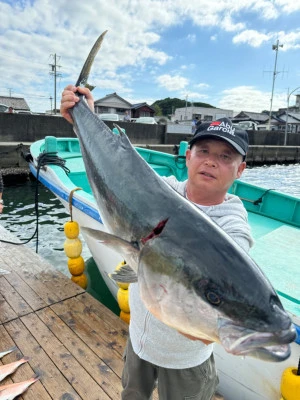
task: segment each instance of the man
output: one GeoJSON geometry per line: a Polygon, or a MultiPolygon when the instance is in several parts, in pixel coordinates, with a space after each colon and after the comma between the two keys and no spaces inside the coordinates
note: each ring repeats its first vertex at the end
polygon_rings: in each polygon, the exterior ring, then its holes
{"type": "MultiPolygon", "coordinates": [[[[215,392],[218,382],[213,355],[213,344],[205,340],[201,341],[183,334],[167,326],[150,314],[142,302],[139,293],[138,283],[130,284],[130,306],[131,314],[128,343],[124,355],[125,363],[122,378],[123,391],[122,400],[142,400],[151,399],[152,393],[157,382],[160,400],[182,400],[186,399],[209,400],[215,392]]],[[[175,190],[194,203],[209,216],[243,248],[248,251],[252,243],[249,226],[247,222],[247,213],[241,202],[236,196],[227,194],[229,188],[235,179],[239,178],[246,166],[245,158],[248,147],[248,137],[245,131],[233,129],[230,119],[223,118],[211,123],[205,123],[200,125],[190,143],[190,148],[186,154],[186,162],[188,169],[188,180],[184,182],[178,182],[174,177],[164,178],[175,190]]],[[[78,100],[74,94],[77,89],[73,86],[68,86],[62,94],[61,113],[68,121],[73,123],[68,111],[78,100]]],[[[89,105],[93,110],[93,99],[91,93],[81,87],[78,91],[85,94],[89,105]]]]}
{"type": "Polygon", "coordinates": [[[128,111],[125,111],[124,117],[123,120],[125,122],[130,122],[130,116],[128,111]]]}
{"type": "Polygon", "coordinates": [[[197,126],[199,123],[200,122],[198,117],[195,117],[192,121],[192,134],[195,134],[197,127],[197,126]]]}

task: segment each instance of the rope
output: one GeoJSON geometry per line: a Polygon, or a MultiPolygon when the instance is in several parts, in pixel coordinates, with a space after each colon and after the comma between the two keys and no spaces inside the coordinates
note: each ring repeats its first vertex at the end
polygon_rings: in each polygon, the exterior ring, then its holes
{"type": "Polygon", "coordinates": [[[71,191],[69,195],[69,209],[71,221],[73,221],[72,208],[72,201],[74,192],[78,190],[82,190],[82,188],[78,187],[76,188],[75,188],[72,190],[71,191]]]}
{"type": "Polygon", "coordinates": [[[65,166],[66,160],[63,159],[57,156],[57,152],[44,152],[39,155],[37,159],[37,166],[36,185],[35,190],[34,205],[36,217],[36,227],[34,232],[32,236],[28,239],[20,239],[24,241],[19,243],[15,242],[7,241],[0,239],[0,242],[16,245],[21,245],[29,243],[36,235],[36,253],[38,253],[38,238],[39,238],[38,234],[39,222],[38,201],[38,197],[39,177],[40,169],[45,166],[50,164],[52,165],[56,165],[64,169],[67,175],[71,171],[65,166]]]}
{"type": "Polygon", "coordinates": [[[275,190],[276,189],[268,189],[261,195],[263,196],[261,196],[255,200],[247,199],[249,198],[239,197],[239,198],[244,201],[251,203],[255,205],[259,205],[263,201],[263,197],[270,191],[275,190]]]}

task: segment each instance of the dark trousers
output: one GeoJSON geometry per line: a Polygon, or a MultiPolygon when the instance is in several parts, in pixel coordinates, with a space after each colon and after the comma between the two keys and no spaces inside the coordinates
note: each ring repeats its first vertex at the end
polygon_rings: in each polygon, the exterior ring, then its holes
{"type": "Polygon", "coordinates": [[[128,339],[127,345],[124,354],[124,366],[122,380],[123,390],[121,396],[121,400],[150,400],[152,397],[152,393],[158,381],[158,392],[160,400],[209,400],[215,392],[218,382],[214,359],[213,355],[201,365],[192,368],[182,369],[170,369],[156,366],[138,357],[133,350],[130,339],[128,339]]]}

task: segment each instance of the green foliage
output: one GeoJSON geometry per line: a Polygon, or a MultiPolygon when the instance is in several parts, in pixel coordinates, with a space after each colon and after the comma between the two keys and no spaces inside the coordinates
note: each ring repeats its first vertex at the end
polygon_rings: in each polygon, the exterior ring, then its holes
{"type": "Polygon", "coordinates": [[[158,104],[155,103],[151,106],[154,108],[155,112],[155,116],[161,116],[163,115],[162,110],[158,104]]]}
{"type": "Polygon", "coordinates": [[[176,108],[182,108],[186,106],[186,104],[189,108],[190,106],[199,107],[216,108],[215,107],[209,104],[200,102],[195,102],[191,103],[188,100],[187,105],[185,100],[180,99],[176,98],[169,98],[169,97],[164,99],[155,101],[151,106],[152,107],[156,109],[156,106],[158,106],[163,114],[155,114],[158,115],[164,115],[166,116],[174,113],[176,108]]]}

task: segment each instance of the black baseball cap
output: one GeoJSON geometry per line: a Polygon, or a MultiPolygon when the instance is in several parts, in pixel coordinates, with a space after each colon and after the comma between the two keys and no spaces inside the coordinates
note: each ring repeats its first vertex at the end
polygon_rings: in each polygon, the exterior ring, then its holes
{"type": "Polygon", "coordinates": [[[190,148],[199,140],[205,138],[216,138],[224,140],[230,144],[238,153],[245,157],[248,150],[249,141],[248,134],[245,130],[233,127],[231,120],[227,118],[221,118],[217,120],[212,122],[206,122],[199,124],[197,129],[193,137],[189,142],[190,148]]]}

